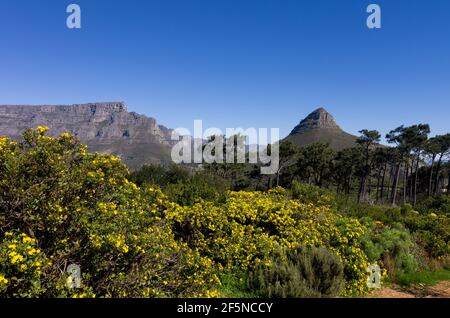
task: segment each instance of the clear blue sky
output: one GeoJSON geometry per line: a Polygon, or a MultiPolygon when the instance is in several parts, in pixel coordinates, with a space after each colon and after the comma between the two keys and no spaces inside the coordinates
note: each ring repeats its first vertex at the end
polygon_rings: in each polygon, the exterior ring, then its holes
{"type": "Polygon", "coordinates": [[[154,117],[162,124],[172,128],[181,127],[192,128],[194,119],[202,119],[207,127],[279,127],[283,137],[305,116],[318,106],[323,106],[333,114],[342,128],[353,134],[364,128],[380,130],[383,134],[402,124],[429,123],[435,135],[450,132],[450,0],[328,0],[275,0],[160,0],[156,1],[128,0],[0,0],[0,104],[66,104],[100,101],[126,101],[130,110],[154,117]],[[369,30],[366,26],[366,6],[371,3],[379,3],[382,9],[382,30],[369,30]],[[76,3],[82,7],[82,30],[66,29],[66,5],[76,3]]]}

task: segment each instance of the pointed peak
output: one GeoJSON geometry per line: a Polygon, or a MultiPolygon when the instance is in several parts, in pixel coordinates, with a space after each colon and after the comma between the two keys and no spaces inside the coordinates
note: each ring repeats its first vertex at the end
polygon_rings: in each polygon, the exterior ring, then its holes
{"type": "Polygon", "coordinates": [[[325,113],[329,114],[329,113],[324,107],[320,107],[318,108],[311,113],[311,114],[316,113],[325,113]]]}
{"type": "Polygon", "coordinates": [[[297,127],[295,127],[291,134],[299,133],[316,129],[336,129],[340,130],[340,127],[336,123],[333,116],[323,107],[319,107],[308,115],[305,119],[303,119],[297,127]]]}

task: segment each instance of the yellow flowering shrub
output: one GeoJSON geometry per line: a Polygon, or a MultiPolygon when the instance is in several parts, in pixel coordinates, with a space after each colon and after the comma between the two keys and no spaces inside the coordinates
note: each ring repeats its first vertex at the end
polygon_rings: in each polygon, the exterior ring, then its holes
{"type": "Polygon", "coordinates": [[[216,264],[182,242],[176,240],[171,228],[163,218],[163,210],[172,205],[158,188],[141,189],[127,179],[129,172],[119,159],[110,155],[92,154],[72,136],[65,134],[55,138],[46,135],[47,127],[39,127],[25,131],[23,142],[16,144],[6,139],[1,139],[0,160],[0,297],[175,297],[179,296],[196,297],[205,295],[218,285],[216,264]],[[80,286],[75,287],[67,282],[73,278],[67,271],[70,264],[81,266],[80,286]],[[14,234],[11,238],[8,233],[30,233],[28,237],[14,234]]]}
{"type": "Polygon", "coordinates": [[[214,297],[220,294],[219,273],[236,268],[249,271],[258,266],[270,266],[270,257],[278,248],[293,249],[300,246],[325,248],[335,254],[343,264],[346,283],[344,295],[360,295],[366,293],[368,260],[362,249],[361,238],[367,229],[356,220],[342,217],[326,205],[319,205],[291,198],[284,189],[278,188],[265,192],[229,192],[224,203],[197,200],[190,206],[182,206],[170,201],[162,191],[155,187],[139,187],[128,180],[129,172],[120,159],[113,156],[91,153],[71,135],[63,134],[58,137],[48,137],[46,126],[25,131],[23,143],[15,143],[2,137],[0,142],[0,297],[214,297]],[[67,270],[72,263],[81,267],[80,287],[75,288],[67,282],[73,282],[67,270]]]}
{"type": "Polygon", "coordinates": [[[356,220],[343,218],[335,213],[327,206],[316,206],[289,199],[282,187],[266,192],[230,192],[227,201],[224,206],[217,206],[209,202],[201,202],[189,207],[171,205],[166,211],[166,218],[173,222],[173,228],[177,236],[194,249],[216,262],[225,268],[230,269],[237,267],[243,269],[251,269],[262,263],[268,263],[268,258],[278,247],[293,248],[301,246],[312,247],[324,247],[335,253],[343,262],[346,281],[345,295],[361,295],[367,291],[367,275],[366,270],[369,265],[367,257],[363,252],[361,238],[367,229],[356,220]]]}
{"type": "Polygon", "coordinates": [[[38,248],[36,240],[23,233],[9,232],[5,232],[3,240],[0,241],[0,297],[7,295],[14,297],[31,297],[39,295],[41,291],[41,277],[43,273],[51,264],[43,252],[38,248]]]}

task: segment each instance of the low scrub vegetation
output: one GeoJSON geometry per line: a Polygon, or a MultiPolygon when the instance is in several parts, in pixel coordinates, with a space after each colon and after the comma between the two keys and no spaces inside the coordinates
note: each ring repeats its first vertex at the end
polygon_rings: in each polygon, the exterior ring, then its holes
{"type": "Polygon", "coordinates": [[[275,253],[270,260],[271,266],[259,266],[256,270],[252,272],[249,280],[251,289],[256,291],[256,293],[264,297],[286,298],[321,297],[335,297],[341,295],[345,283],[344,276],[344,269],[339,258],[334,254],[323,248],[305,248],[299,247],[294,249],[284,250],[279,253],[275,253]]]}
{"type": "Polygon", "coordinates": [[[381,266],[383,280],[404,277],[419,270],[443,268],[448,265],[450,228],[447,199],[430,197],[414,210],[410,205],[399,208],[359,205],[342,207],[333,193],[315,186],[294,182],[290,189],[275,187],[265,191],[233,191],[223,178],[202,172],[192,172],[179,167],[150,166],[131,174],[117,157],[90,153],[73,136],[66,134],[53,138],[46,136],[46,128],[40,127],[35,130],[27,130],[22,143],[0,138],[0,297],[216,297],[220,296],[307,297],[362,296],[369,292],[367,268],[373,263],[381,266]],[[81,288],[74,288],[69,282],[73,278],[67,270],[72,263],[81,267],[81,288]]]}

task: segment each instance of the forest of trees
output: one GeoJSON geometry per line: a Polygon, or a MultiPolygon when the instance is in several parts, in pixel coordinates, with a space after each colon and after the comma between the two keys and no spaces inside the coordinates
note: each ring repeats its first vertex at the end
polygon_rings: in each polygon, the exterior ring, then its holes
{"type": "Polygon", "coordinates": [[[267,176],[259,174],[259,167],[255,165],[233,164],[211,164],[203,165],[203,169],[228,181],[232,190],[267,190],[276,186],[282,186],[289,189],[294,180],[305,183],[333,190],[338,193],[356,197],[357,202],[398,205],[409,203],[414,206],[420,198],[446,193],[450,193],[450,133],[429,138],[430,128],[428,124],[420,124],[407,127],[401,126],[391,131],[386,135],[386,139],[390,146],[380,145],[381,135],[377,130],[361,130],[358,138],[355,147],[336,151],[331,148],[325,143],[317,142],[301,148],[296,146],[292,142],[285,141],[280,144],[280,164],[278,172],[275,176],[267,176]]]}

